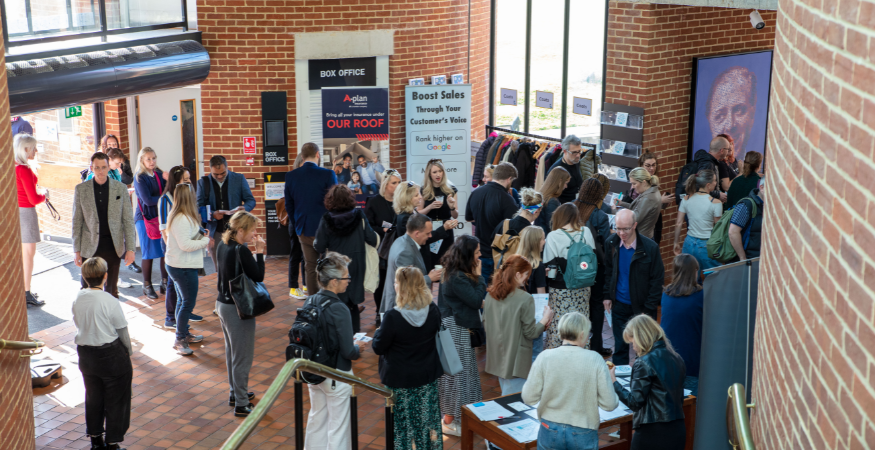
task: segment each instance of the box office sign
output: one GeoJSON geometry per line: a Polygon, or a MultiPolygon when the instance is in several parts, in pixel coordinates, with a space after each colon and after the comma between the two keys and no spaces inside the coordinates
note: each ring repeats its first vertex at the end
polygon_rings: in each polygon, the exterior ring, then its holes
{"type": "Polygon", "coordinates": [[[389,129],[388,122],[388,113],[389,105],[387,88],[336,88],[322,90],[323,138],[328,139],[339,138],[343,139],[354,138],[360,141],[377,141],[388,140],[389,129]]]}
{"type": "Polygon", "coordinates": [[[365,86],[376,86],[376,57],[367,57],[365,58],[357,58],[314,60],[308,60],[309,90],[316,90],[326,87],[365,86]]]}
{"type": "Polygon", "coordinates": [[[446,177],[458,190],[457,197],[460,226],[463,228],[457,233],[471,234],[470,224],[465,221],[464,212],[471,188],[470,177],[471,89],[471,84],[454,84],[450,85],[405,86],[405,115],[407,170],[408,178],[421,185],[426,175],[426,168],[430,160],[439,159],[444,167],[446,177]]]}

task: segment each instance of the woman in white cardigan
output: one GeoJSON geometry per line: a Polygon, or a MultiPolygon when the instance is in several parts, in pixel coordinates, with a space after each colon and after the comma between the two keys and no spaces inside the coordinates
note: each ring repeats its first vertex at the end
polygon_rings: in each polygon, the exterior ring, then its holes
{"type": "Polygon", "coordinates": [[[547,329],[544,349],[558,348],[561,344],[561,340],[558,325],[559,320],[565,314],[576,311],[588,316],[589,312],[590,287],[574,289],[568,289],[564,281],[563,275],[566,270],[568,251],[573,242],[582,241],[594,248],[594,239],[589,229],[585,227],[582,230],[578,218],[578,208],[572,203],[565,203],[555,210],[552,217],[552,231],[547,235],[543,258],[547,271],[547,285],[549,289],[549,297],[548,304],[554,312],[554,319],[547,329]],[[550,277],[555,272],[554,277],[550,277]]]}
{"type": "Polygon", "coordinates": [[[167,269],[177,291],[176,324],[176,339],[173,347],[181,355],[188,356],[194,354],[188,344],[203,341],[203,336],[190,334],[188,323],[196,301],[198,290],[198,270],[203,268],[203,250],[209,242],[208,236],[209,232],[200,226],[201,220],[196,205],[196,200],[192,189],[178,187],[190,187],[180,183],[174,193],[173,206],[167,223],[167,247],[165,258],[167,269]]]}

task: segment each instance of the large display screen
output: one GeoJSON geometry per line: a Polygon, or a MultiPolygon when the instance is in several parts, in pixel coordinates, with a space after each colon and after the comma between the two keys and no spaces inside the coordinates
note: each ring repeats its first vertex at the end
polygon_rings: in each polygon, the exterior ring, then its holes
{"type": "Polygon", "coordinates": [[[735,159],[743,162],[746,152],[755,151],[763,154],[765,150],[772,57],[773,51],[758,52],[703,58],[698,58],[694,61],[692,126],[691,153],[708,148],[712,138],[721,133],[727,134],[733,138],[735,146],[735,159]]]}

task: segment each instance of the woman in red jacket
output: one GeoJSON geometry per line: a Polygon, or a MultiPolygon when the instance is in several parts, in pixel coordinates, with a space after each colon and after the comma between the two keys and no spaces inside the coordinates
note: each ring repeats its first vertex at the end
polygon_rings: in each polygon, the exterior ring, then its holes
{"type": "Polygon", "coordinates": [[[22,133],[14,136],[15,170],[16,177],[22,245],[25,292],[26,302],[31,305],[42,306],[45,302],[39,300],[31,291],[31,281],[37,244],[40,240],[39,223],[38,217],[35,207],[45,201],[47,196],[47,190],[37,185],[38,180],[36,172],[28,165],[28,161],[35,159],[37,152],[37,140],[31,135],[22,133]]]}

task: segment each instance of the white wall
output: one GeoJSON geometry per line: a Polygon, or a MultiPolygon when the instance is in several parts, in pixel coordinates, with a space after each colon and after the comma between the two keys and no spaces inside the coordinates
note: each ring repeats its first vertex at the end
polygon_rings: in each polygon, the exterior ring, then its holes
{"type": "Polygon", "coordinates": [[[180,100],[194,99],[195,103],[198,143],[197,141],[198,170],[203,172],[203,136],[201,112],[201,97],[200,86],[191,86],[177,89],[163,91],[139,96],[139,119],[141,147],[151,147],[157,152],[159,168],[165,171],[174,166],[182,164],[182,142],[180,100]],[[177,117],[176,121],[172,120],[173,116],[177,117]]]}

